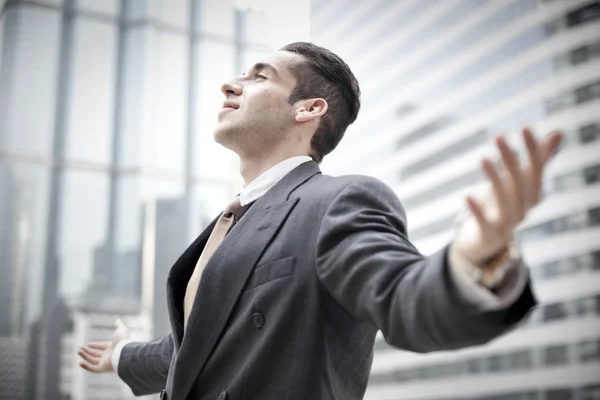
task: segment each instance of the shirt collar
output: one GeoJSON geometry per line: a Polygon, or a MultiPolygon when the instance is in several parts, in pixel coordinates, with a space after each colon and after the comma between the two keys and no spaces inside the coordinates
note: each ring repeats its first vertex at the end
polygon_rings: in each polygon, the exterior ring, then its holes
{"type": "Polygon", "coordinates": [[[261,197],[281,180],[286,175],[300,165],[304,163],[312,160],[312,158],[308,156],[296,156],[285,160],[277,164],[261,174],[242,190],[240,194],[240,200],[242,207],[253,202],[261,197]]]}

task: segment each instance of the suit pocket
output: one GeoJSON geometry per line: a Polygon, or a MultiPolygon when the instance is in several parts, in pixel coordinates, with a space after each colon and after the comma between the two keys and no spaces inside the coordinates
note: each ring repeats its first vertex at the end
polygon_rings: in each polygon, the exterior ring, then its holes
{"type": "Polygon", "coordinates": [[[292,274],[295,266],[296,258],[295,256],[288,257],[260,264],[254,270],[251,275],[245,290],[251,289],[271,281],[289,276],[292,274]]]}

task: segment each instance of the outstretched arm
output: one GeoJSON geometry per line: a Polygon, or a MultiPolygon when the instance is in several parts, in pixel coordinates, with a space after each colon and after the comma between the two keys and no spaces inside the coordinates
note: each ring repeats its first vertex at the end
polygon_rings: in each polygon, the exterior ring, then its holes
{"type": "MultiPolygon", "coordinates": [[[[318,239],[317,260],[317,272],[326,289],[353,317],[372,322],[383,334],[389,344],[409,350],[423,352],[458,348],[485,343],[512,328],[535,304],[526,270],[517,259],[505,276],[495,283],[502,286],[510,301],[498,301],[490,307],[477,303],[478,296],[464,296],[469,287],[458,280],[463,266],[451,265],[451,258],[477,266],[484,266],[509,244],[514,230],[529,209],[538,202],[543,168],[560,141],[560,135],[554,135],[539,145],[528,131],[523,131],[530,155],[530,164],[521,168],[502,138],[498,142],[506,169],[497,173],[489,161],[484,161],[483,166],[491,181],[491,193],[484,202],[468,198],[471,215],[463,225],[452,244],[429,257],[422,256],[408,240],[405,213],[395,194],[386,186],[376,180],[365,178],[348,185],[331,205],[323,219],[318,239]],[[512,292],[507,282],[518,290],[512,292]]],[[[492,297],[496,296],[492,286],[486,287],[489,281],[475,282],[492,297]]]]}

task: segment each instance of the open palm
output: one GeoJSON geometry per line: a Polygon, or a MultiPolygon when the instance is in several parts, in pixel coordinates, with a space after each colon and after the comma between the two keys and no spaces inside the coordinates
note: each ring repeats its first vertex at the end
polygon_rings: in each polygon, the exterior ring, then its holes
{"type": "Polygon", "coordinates": [[[496,141],[504,166],[498,171],[490,159],[482,160],[482,168],[487,176],[490,183],[490,190],[482,199],[477,200],[471,196],[467,197],[467,204],[471,213],[459,231],[455,240],[462,255],[475,265],[480,265],[497,253],[511,240],[517,227],[525,218],[528,212],[540,202],[542,190],[542,181],[544,169],[560,144],[562,134],[558,132],[551,133],[545,140],[537,141],[528,129],[524,129],[522,134],[527,150],[528,162],[521,165],[515,153],[508,145],[503,137],[499,137],[496,141]]]}
{"type": "Polygon", "coordinates": [[[85,346],[81,347],[78,351],[79,356],[85,361],[80,361],[80,366],[87,371],[94,373],[101,373],[114,371],[113,370],[111,359],[114,349],[120,341],[129,337],[129,330],[118,318],[115,324],[116,328],[110,341],[100,342],[90,342],[85,346]]]}

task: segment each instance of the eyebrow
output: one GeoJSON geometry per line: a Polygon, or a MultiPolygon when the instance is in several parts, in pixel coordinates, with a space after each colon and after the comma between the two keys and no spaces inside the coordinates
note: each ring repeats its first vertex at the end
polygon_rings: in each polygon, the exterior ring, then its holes
{"type": "Polygon", "coordinates": [[[253,67],[252,69],[255,70],[269,70],[275,74],[275,75],[279,76],[277,69],[272,65],[268,63],[264,63],[260,62],[262,63],[256,63],[253,67]]]}

